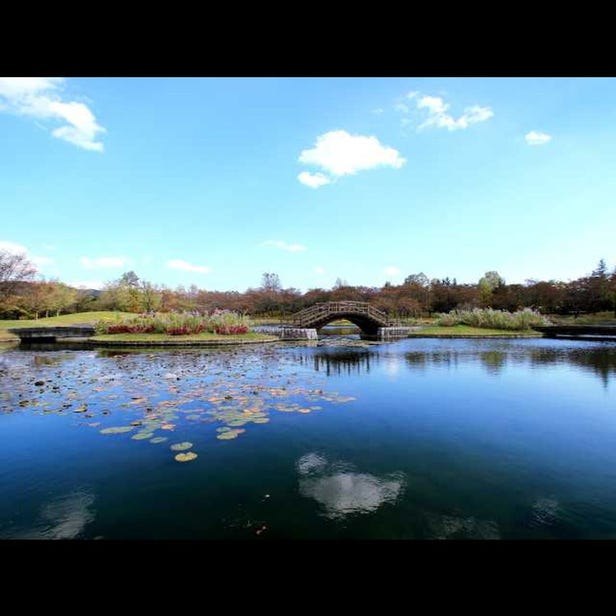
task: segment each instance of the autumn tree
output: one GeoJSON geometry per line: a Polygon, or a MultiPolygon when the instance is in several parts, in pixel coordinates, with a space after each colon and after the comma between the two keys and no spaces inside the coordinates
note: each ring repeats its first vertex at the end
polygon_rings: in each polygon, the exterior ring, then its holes
{"type": "Polygon", "coordinates": [[[143,280],[141,280],[139,284],[141,299],[141,306],[143,311],[148,312],[154,312],[160,309],[162,302],[162,294],[156,286],[150,282],[143,280]]]}
{"type": "Polygon", "coordinates": [[[47,317],[49,312],[53,312],[57,317],[63,311],[70,311],[77,302],[79,295],[78,290],[56,280],[48,282],[45,290],[46,294],[44,308],[47,317]]]}
{"type": "Polygon", "coordinates": [[[505,280],[499,275],[497,271],[489,271],[484,274],[484,276],[479,280],[478,285],[481,303],[485,306],[490,306],[493,295],[496,290],[505,285],[505,280]]]}
{"type": "Polygon", "coordinates": [[[13,294],[20,282],[29,281],[33,280],[37,270],[24,253],[18,252],[13,252],[2,249],[0,252],[0,301],[13,294]]]}

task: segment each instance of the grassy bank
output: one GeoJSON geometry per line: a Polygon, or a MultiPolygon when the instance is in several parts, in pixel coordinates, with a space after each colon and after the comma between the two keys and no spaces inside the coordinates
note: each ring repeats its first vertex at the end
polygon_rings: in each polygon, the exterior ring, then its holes
{"type": "Polygon", "coordinates": [[[455,326],[428,326],[409,333],[409,337],[507,337],[511,338],[528,337],[541,337],[541,334],[532,330],[522,331],[503,330],[497,329],[478,328],[464,325],[457,325],[455,326]]]}
{"type": "Polygon", "coordinates": [[[24,320],[0,320],[0,330],[4,330],[15,327],[47,327],[92,324],[100,320],[112,322],[117,320],[124,316],[130,316],[130,313],[111,311],[93,311],[62,315],[55,317],[44,318],[24,320]]]}
{"type": "Polygon", "coordinates": [[[64,326],[92,324],[100,320],[114,322],[129,313],[110,311],[91,311],[86,312],[63,315],[46,318],[23,320],[0,320],[0,342],[17,342],[19,338],[6,330],[11,328],[24,327],[45,327],[64,326]]]}
{"type": "Polygon", "coordinates": [[[251,332],[238,335],[222,335],[204,332],[199,334],[174,336],[154,333],[148,334],[132,334],[128,333],[99,335],[89,338],[90,341],[105,343],[122,344],[120,343],[137,344],[178,344],[205,343],[228,344],[241,343],[278,341],[279,337],[251,332]]]}
{"type": "Polygon", "coordinates": [[[613,311],[607,311],[591,314],[583,314],[576,317],[573,315],[549,315],[550,320],[556,325],[616,325],[616,317],[613,311]]]}

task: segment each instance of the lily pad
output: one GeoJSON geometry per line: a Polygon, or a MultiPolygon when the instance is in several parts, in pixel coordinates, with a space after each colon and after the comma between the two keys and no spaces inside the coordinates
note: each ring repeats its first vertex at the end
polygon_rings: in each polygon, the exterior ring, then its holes
{"type": "Polygon", "coordinates": [[[186,453],[180,453],[175,456],[175,460],[179,462],[187,462],[195,459],[199,456],[195,453],[193,452],[190,452],[186,453]]]}
{"type": "Polygon", "coordinates": [[[222,440],[228,440],[232,439],[237,438],[238,434],[236,430],[229,430],[231,431],[221,433],[217,435],[217,439],[222,440]]]}
{"type": "Polygon", "coordinates": [[[188,442],[180,442],[182,443],[177,443],[170,446],[170,449],[174,451],[184,451],[190,449],[193,445],[192,443],[188,442]]]}
{"type": "Polygon", "coordinates": [[[101,435],[102,434],[114,434],[125,433],[130,431],[134,428],[131,426],[120,426],[118,427],[111,427],[100,430],[101,435]]]}
{"type": "Polygon", "coordinates": [[[149,439],[153,437],[155,433],[151,432],[140,432],[138,433],[137,433],[131,437],[134,440],[140,440],[149,439]]]}
{"type": "Polygon", "coordinates": [[[148,442],[155,444],[161,443],[168,440],[168,439],[169,438],[165,437],[158,436],[153,438],[148,442]]]}
{"type": "Polygon", "coordinates": [[[262,424],[267,423],[271,420],[269,418],[265,417],[261,418],[257,418],[253,420],[253,423],[258,424],[262,424]]]}

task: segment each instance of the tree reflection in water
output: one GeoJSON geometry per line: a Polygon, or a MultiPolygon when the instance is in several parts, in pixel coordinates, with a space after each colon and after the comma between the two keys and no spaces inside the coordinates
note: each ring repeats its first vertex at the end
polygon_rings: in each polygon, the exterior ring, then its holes
{"type": "Polygon", "coordinates": [[[503,347],[485,351],[474,349],[423,351],[414,351],[405,353],[404,357],[407,365],[410,369],[423,371],[429,366],[435,366],[451,368],[457,368],[459,363],[477,358],[490,376],[499,376],[508,364],[538,366],[561,365],[571,364],[588,370],[599,376],[606,388],[611,377],[616,376],[616,347],[606,345],[601,346],[557,348],[518,346],[509,348],[503,347]]]}
{"type": "Polygon", "coordinates": [[[381,358],[377,353],[369,351],[362,350],[360,351],[342,351],[320,352],[309,355],[299,355],[295,358],[298,363],[306,366],[311,364],[316,372],[323,372],[328,376],[345,374],[349,375],[356,374],[369,373],[373,364],[378,364],[381,358]]]}

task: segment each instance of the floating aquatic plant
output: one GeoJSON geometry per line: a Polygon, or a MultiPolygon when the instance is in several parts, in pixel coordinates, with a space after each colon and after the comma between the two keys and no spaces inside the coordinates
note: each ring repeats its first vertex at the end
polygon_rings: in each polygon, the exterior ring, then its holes
{"type": "Polygon", "coordinates": [[[143,440],[152,438],[155,434],[152,432],[141,432],[137,433],[131,437],[134,440],[143,440]]]}
{"type": "Polygon", "coordinates": [[[187,450],[193,447],[193,444],[189,442],[180,442],[182,443],[177,443],[170,446],[170,449],[174,451],[182,451],[187,450]]]}
{"type": "Polygon", "coordinates": [[[190,452],[186,453],[180,453],[175,456],[175,460],[179,462],[187,462],[195,459],[199,456],[195,453],[193,452],[190,452]]]}
{"type": "Polygon", "coordinates": [[[117,427],[111,427],[100,430],[101,435],[102,434],[116,434],[129,432],[134,428],[131,426],[121,426],[117,427]]]}
{"type": "Polygon", "coordinates": [[[234,429],[236,430],[231,430],[224,432],[221,433],[217,435],[217,439],[222,440],[230,440],[236,438],[241,433],[246,431],[244,430],[240,430],[234,429]]]}

